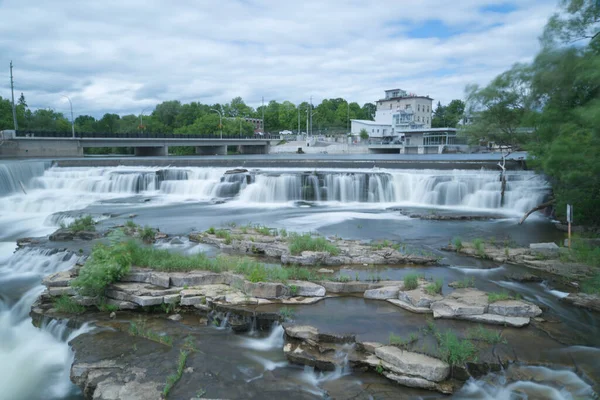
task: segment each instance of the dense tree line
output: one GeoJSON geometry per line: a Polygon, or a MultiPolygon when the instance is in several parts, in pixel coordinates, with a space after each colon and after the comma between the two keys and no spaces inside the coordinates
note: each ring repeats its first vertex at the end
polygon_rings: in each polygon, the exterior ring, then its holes
{"type": "MultiPolygon", "coordinates": [[[[215,104],[211,105],[194,102],[184,104],[176,100],[166,101],[157,105],[152,112],[142,116],[131,114],[121,116],[115,113],[105,113],[100,120],[86,114],[78,116],[74,122],[76,132],[95,133],[133,133],[138,132],[188,134],[218,134],[222,128],[223,136],[250,135],[254,134],[254,126],[243,118],[265,118],[265,132],[276,133],[283,130],[298,131],[305,132],[307,116],[312,108],[312,131],[327,134],[346,133],[349,125],[349,119],[374,119],[375,105],[368,102],[361,107],[355,102],[349,103],[342,98],[326,99],[316,106],[306,102],[296,105],[288,101],[281,102],[272,101],[255,109],[245,104],[242,98],[238,97],[225,104],[215,104]],[[222,116],[222,126],[219,125],[219,113],[213,110],[218,110],[222,116]]],[[[32,112],[29,108],[22,93],[16,108],[19,131],[38,131],[71,132],[71,122],[65,115],[50,109],[39,109],[32,112]]],[[[13,129],[12,109],[10,100],[0,98],[0,130],[13,129]]]]}
{"type": "Polygon", "coordinates": [[[562,13],[552,16],[546,26],[541,39],[542,48],[532,63],[516,65],[496,78],[486,87],[471,86],[467,87],[467,112],[474,122],[465,129],[465,133],[476,143],[490,140],[502,145],[523,147],[529,150],[532,157],[530,163],[547,175],[552,182],[557,214],[564,217],[566,204],[574,204],[576,223],[600,225],[600,111],[600,3],[596,0],[562,0],[562,13]]]}

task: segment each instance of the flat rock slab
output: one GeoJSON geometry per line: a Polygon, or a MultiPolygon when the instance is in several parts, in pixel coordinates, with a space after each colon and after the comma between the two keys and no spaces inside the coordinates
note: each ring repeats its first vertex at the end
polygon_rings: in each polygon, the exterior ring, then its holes
{"type": "Polygon", "coordinates": [[[530,322],[530,318],[526,317],[512,317],[504,316],[493,314],[489,314],[485,314],[477,315],[462,315],[457,319],[460,319],[482,323],[507,326],[519,328],[528,325],[530,322]]]}
{"type": "Polygon", "coordinates": [[[385,286],[385,287],[373,289],[366,290],[363,294],[364,298],[371,299],[383,300],[390,299],[397,299],[400,288],[396,286],[385,286]]]}
{"type": "Polygon", "coordinates": [[[363,293],[370,288],[370,284],[366,282],[355,281],[347,282],[320,281],[320,283],[328,292],[335,293],[363,293]]]}
{"type": "Polygon", "coordinates": [[[428,307],[415,307],[411,304],[401,300],[397,299],[388,299],[387,302],[411,312],[415,313],[426,314],[430,314],[434,312],[428,307]]]}
{"type": "Polygon", "coordinates": [[[536,317],[542,314],[542,310],[536,305],[526,302],[518,300],[506,300],[502,301],[499,301],[492,303],[488,306],[488,314],[495,314],[503,316],[516,317],[536,317]]]}
{"type": "Polygon", "coordinates": [[[285,332],[288,336],[293,338],[305,340],[309,339],[317,342],[319,333],[316,327],[305,325],[284,325],[285,332]]]}
{"type": "Polygon", "coordinates": [[[72,279],[70,271],[60,271],[47,276],[42,280],[42,284],[48,288],[53,287],[64,287],[69,286],[72,279]]]}
{"type": "Polygon", "coordinates": [[[375,356],[393,366],[392,371],[404,375],[422,378],[432,382],[439,382],[447,378],[450,372],[450,366],[446,363],[438,359],[425,355],[402,350],[393,346],[384,346],[375,348],[375,356]]]}
{"type": "Polygon", "coordinates": [[[170,280],[170,285],[173,286],[183,287],[188,286],[188,287],[212,284],[221,284],[225,283],[226,277],[222,274],[216,273],[208,271],[196,271],[192,272],[171,273],[169,274],[170,280]]]}
{"type": "Polygon", "coordinates": [[[582,293],[572,293],[567,296],[561,299],[563,301],[573,305],[579,307],[585,308],[593,311],[600,312],[600,295],[593,295],[582,293]]]}
{"type": "Polygon", "coordinates": [[[425,292],[425,288],[422,286],[416,289],[408,291],[399,291],[398,299],[410,304],[416,308],[429,308],[433,302],[442,300],[444,298],[440,295],[431,295],[425,292]]]}
{"type": "Polygon", "coordinates": [[[326,289],[322,286],[315,283],[304,281],[295,281],[293,280],[288,282],[287,284],[290,289],[290,295],[296,296],[307,297],[323,297],[326,293],[326,289]],[[295,291],[291,289],[295,287],[295,291]]]}

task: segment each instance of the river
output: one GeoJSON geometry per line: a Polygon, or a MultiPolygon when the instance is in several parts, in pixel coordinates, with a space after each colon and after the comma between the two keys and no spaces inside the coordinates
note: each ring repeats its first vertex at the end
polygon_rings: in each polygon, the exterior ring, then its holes
{"type": "MultiPolygon", "coordinates": [[[[0,397],[10,399],[81,399],[81,393],[69,380],[69,371],[73,356],[67,341],[93,328],[85,326],[75,331],[53,321],[35,329],[28,314],[32,303],[42,291],[41,279],[50,273],[71,268],[77,260],[78,249],[88,252],[87,244],[46,244],[41,248],[15,251],[17,238],[42,237],[81,215],[93,215],[101,229],[121,224],[133,215],[136,223],[155,227],[170,235],[185,235],[192,231],[231,224],[257,223],[290,231],[313,232],[353,239],[398,241],[414,247],[441,254],[449,267],[423,267],[419,272],[443,278],[445,283],[472,275],[483,290],[511,290],[545,307],[545,313],[565,326],[565,335],[572,331],[580,333],[579,346],[562,346],[558,351],[567,352],[585,364],[596,358],[600,339],[600,326],[592,314],[559,302],[560,293],[543,284],[521,284],[508,281],[504,276],[520,267],[492,263],[440,252],[439,248],[458,235],[465,240],[480,237],[526,245],[531,242],[560,241],[564,237],[544,217],[533,215],[522,227],[516,223],[526,210],[542,202],[549,191],[549,185],[541,176],[529,171],[508,171],[504,203],[499,198],[500,184],[497,171],[472,170],[308,168],[253,168],[250,175],[226,174],[226,167],[150,167],[146,166],[54,167],[47,161],[0,162],[0,397]],[[462,221],[440,221],[411,218],[409,214],[489,215],[490,219],[462,221]]],[[[259,371],[280,371],[269,376],[276,384],[293,381],[308,398],[322,398],[326,392],[336,393],[334,382],[361,387],[373,377],[346,370],[325,376],[294,368],[286,362],[281,349],[282,332],[276,329],[264,338],[236,335],[228,331],[216,333],[215,346],[234,345],[253,349],[249,354],[232,354],[234,364],[258,371],[251,381],[264,379],[259,371]]],[[[523,371],[511,370],[476,381],[469,381],[455,398],[522,398],[517,393],[527,393],[533,398],[584,398],[591,393],[590,378],[559,368],[538,367],[524,375],[537,377],[522,382],[523,371]]],[[[368,301],[351,297],[327,300],[297,310],[298,320],[326,330],[345,332],[354,331],[364,340],[385,341],[390,331],[409,333],[411,326],[409,314],[401,320],[390,320],[391,310],[368,301]],[[361,321],[361,329],[356,330],[356,321],[361,321]]],[[[343,268],[335,271],[363,279],[372,274],[395,280],[414,270],[410,268],[343,268]]],[[[401,398],[422,398],[435,395],[397,386],[390,388],[401,398]]],[[[215,251],[183,240],[185,251],[215,251]]],[[[236,398],[233,392],[224,391],[217,396],[236,398]]],[[[173,248],[169,243],[159,243],[164,248],[173,248]]]]}

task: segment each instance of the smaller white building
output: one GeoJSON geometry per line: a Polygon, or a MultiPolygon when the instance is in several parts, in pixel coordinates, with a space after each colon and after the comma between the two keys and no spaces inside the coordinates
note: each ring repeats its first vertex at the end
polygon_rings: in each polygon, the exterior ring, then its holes
{"type": "Polygon", "coordinates": [[[382,138],[391,135],[391,125],[379,122],[369,120],[365,120],[351,119],[351,134],[356,136],[360,135],[361,130],[365,129],[369,135],[370,138],[382,138]]]}

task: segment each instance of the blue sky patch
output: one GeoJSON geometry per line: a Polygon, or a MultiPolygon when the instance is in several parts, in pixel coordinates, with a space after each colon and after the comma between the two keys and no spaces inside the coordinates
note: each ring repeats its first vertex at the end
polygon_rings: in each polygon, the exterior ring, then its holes
{"type": "Polygon", "coordinates": [[[467,32],[467,29],[462,27],[453,27],[449,26],[442,21],[437,19],[431,19],[419,23],[413,24],[405,31],[406,36],[413,38],[429,38],[433,37],[438,38],[446,38],[467,32]]]}
{"type": "Polygon", "coordinates": [[[509,3],[503,3],[501,4],[496,4],[484,6],[480,8],[481,13],[482,12],[495,13],[507,14],[517,10],[518,8],[515,4],[509,3]]]}

